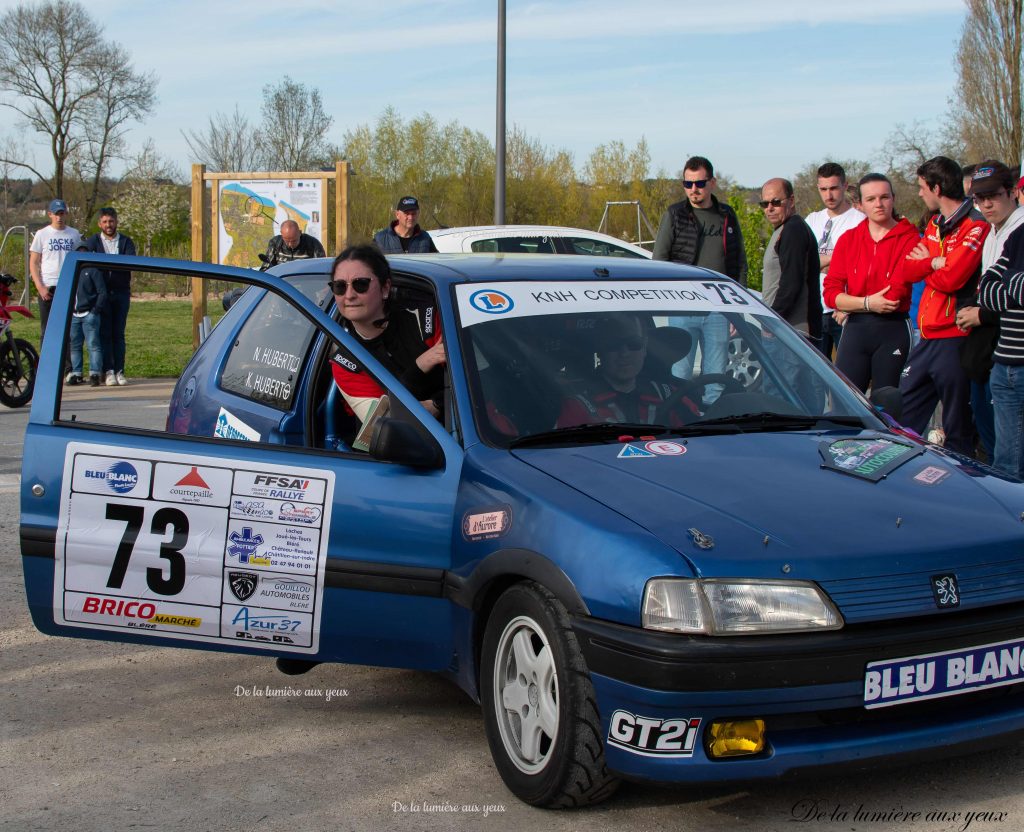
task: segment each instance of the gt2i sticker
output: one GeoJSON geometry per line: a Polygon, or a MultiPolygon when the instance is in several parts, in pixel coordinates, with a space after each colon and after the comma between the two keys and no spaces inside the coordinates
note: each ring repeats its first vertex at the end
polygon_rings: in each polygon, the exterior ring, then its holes
{"type": "Polygon", "coordinates": [[[332,471],[265,466],[258,469],[237,467],[229,460],[134,450],[122,457],[112,455],[107,447],[72,442],[67,449],[58,523],[53,604],[57,624],[209,642],[241,642],[266,649],[312,652],[318,651],[327,545],[334,480],[332,471]]]}
{"type": "Polygon", "coordinates": [[[612,714],[609,726],[608,743],[633,753],[645,756],[674,758],[692,757],[699,733],[701,718],[658,719],[636,715],[624,710],[617,710],[612,714]]]}
{"type": "Polygon", "coordinates": [[[499,506],[493,508],[481,509],[468,513],[464,516],[462,528],[464,538],[469,541],[492,539],[504,536],[511,527],[512,513],[510,506],[499,506]]]}

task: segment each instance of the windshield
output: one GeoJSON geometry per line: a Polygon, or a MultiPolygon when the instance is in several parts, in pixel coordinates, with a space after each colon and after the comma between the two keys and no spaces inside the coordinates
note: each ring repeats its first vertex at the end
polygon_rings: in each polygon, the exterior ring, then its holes
{"type": "Polygon", "coordinates": [[[884,425],[813,347],[751,294],[728,279],[681,281],[650,280],[591,282],[503,282],[455,287],[475,421],[483,439],[502,448],[529,444],[615,441],[619,435],[647,432],[659,435],[813,429],[845,426],[881,429],[884,425]]]}

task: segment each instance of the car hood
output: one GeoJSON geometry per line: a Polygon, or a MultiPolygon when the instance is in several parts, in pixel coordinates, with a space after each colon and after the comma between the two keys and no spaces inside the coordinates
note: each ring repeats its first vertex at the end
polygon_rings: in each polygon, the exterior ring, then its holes
{"type": "MultiPolygon", "coordinates": [[[[989,469],[929,449],[912,457],[875,482],[825,467],[822,448],[840,439],[870,437],[876,434],[803,432],[725,435],[678,440],[686,452],[674,455],[636,455],[623,444],[515,450],[518,458],[638,524],[684,556],[698,576],[810,580],[825,585],[848,619],[900,612],[910,615],[936,611],[929,576],[947,571],[978,582],[977,592],[965,598],[965,606],[1014,600],[1023,593],[1012,581],[1024,582],[1023,486],[998,477],[989,469]]],[[[630,448],[644,450],[644,442],[633,442],[630,448]]]]}

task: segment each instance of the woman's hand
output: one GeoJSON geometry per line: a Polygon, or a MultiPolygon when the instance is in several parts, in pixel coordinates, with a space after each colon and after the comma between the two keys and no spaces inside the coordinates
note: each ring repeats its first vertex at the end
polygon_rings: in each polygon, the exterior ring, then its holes
{"type": "Polygon", "coordinates": [[[417,367],[424,373],[427,373],[435,367],[442,364],[446,363],[446,355],[442,339],[417,357],[416,362],[417,367]]]}

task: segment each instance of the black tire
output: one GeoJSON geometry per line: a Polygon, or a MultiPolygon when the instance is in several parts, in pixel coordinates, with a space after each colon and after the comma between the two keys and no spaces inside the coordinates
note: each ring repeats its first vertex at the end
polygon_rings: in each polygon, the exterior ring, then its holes
{"type": "Polygon", "coordinates": [[[32,398],[38,361],[38,355],[32,344],[22,339],[14,339],[17,346],[17,357],[10,340],[4,340],[0,345],[0,403],[12,408],[20,407],[28,403],[32,398]]]}
{"type": "Polygon", "coordinates": [[[498,600],[489,617],[483,641],[481,664],[481,689],[486,735],[496,767],[508,788],[525,803],[546,808],[571,808],[599,802],[613,794],[620,782],[606,769],[600,722],[594,690],[565,607],[547,589],[530,581],[512,586],[498,600]]]}

